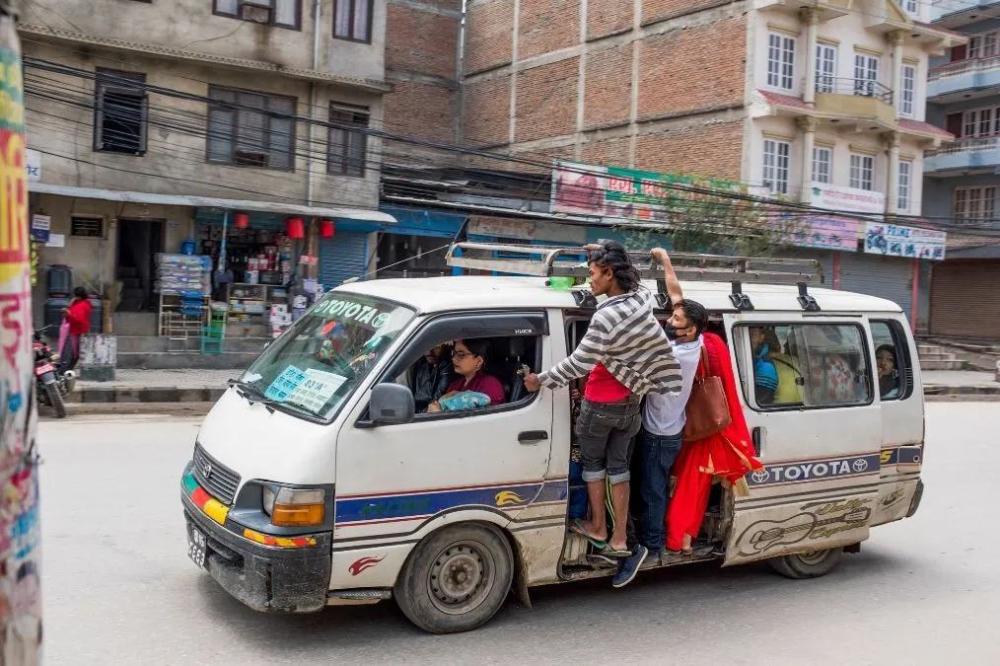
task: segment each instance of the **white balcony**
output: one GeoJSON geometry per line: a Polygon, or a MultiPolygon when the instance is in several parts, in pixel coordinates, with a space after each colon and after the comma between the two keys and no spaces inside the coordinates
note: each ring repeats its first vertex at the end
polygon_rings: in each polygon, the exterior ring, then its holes
{"type": "Polygon", "coordinates": [[[924,170],[927,175],[942,177],[972,172],[981,173],[1000,173],[1000,136],[969,138],[947,143],[939,149],[925,152],[924,170]]]}
{"type": "Polygon", "coordinates": [[[1000,86],[1000,55],[987,58],[979,58],[963,60],[950,63],[932,69],[929,74],[927,96],[930,101],[943,102],[954,101],[962,98],[965,93],[993,86],[1000,86]],[[956,96],[955,93],[964,93],[956,96]],[[954,96],[955,100],[948,98],[954,96]]]}

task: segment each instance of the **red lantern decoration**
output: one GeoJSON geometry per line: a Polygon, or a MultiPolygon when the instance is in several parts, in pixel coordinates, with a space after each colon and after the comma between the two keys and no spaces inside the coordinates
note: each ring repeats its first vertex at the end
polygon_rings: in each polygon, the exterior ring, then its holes
{"type": "Polygon", "coordinates": [[[305,238],[305,227],[304,220],[299,217],[291,217],[286,220],[286,231],[289,238],[295,240],[299,240],[305,238]]]}
{"type": "Polygon", "coordinates": [[[235,229],[244,229],[248,228],[250,219],[248,213],[238,212],[233,216],[234,224],[235,229]]]}
{"type": "Polygon", "coordinates": [[[320,236],[327,239],[335,237],[335,224],[333,220],[327,219],[320,220],[320,236]]]}

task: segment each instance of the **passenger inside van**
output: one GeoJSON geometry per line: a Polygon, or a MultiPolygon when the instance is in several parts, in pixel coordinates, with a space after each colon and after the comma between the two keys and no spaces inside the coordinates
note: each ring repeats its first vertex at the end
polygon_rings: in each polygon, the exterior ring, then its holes
{"type": "Polygon", "coordinates": [[[773,404],[778,386],[778,372],[774,362],[771,358],[771,353],[780,351],[780,345],[773,327],[767,326],[755,326],[750,328],[750,338],[753,352],[755,396],[758,404],[765,405],[773,404]]]}
{"type": "Polygon", "coordinates": [[[485,340],[455,340],[453,346],[452,363],[456,377],[447,387],[443,395],[428,405],[427,412],[432,413],[485,407],[504,403],[506,398],[503,386],[499,379],[485,371],[489,353],[489,342],[485,340]]]}
{"type": "Polygon", "coordinates": [[[900,385],[895,350],[892,345],[885,344],[878,347],[876,351],[876,357],[878,373],[879,391],[881,399],[893,399],[899,397],[899,393],[900,385]]]}
{"type": "Polygon", "coordinates": [[[774,364],[777,374],[777,385],[772,404],[779,405],[801,405],[803,401],[802,391],[804,383],[800,369],[796,351],[797,349],[793,333],[789,330],[783,352],[780,348],[769,355],[774,364]]]}
{"type": "Polygon", "coordinates": [[[439,399],[446,391],[453,380],[451,350],[450,346],[442,344],[431,348],[425,354],[414,366],[411,382],[417,412],[425,412],[430,403],[439,399]]]}

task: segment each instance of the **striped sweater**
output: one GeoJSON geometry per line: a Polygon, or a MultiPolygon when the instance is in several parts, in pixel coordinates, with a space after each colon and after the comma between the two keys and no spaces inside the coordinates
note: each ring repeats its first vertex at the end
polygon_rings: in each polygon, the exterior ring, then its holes
{"type": "Polygon", "coordinates": [[[671,346],[662,327],[653,316],[651,296],[644,288],[639,290],[608,299],[596,309],[586,334],[572,354],[548,371],[539,375],[540,384],[553,389],[566,385],[573,379],[586,376],[598,363],[603,364],[610,373],[634,394],[642,396],[648,393],[674,394],[680,392],[682,380],[679,365],[673,354],[671,346]]]}

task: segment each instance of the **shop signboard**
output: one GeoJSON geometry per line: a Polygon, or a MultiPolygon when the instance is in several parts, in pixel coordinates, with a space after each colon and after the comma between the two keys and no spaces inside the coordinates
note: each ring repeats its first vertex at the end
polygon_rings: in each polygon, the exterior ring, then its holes
{"type": "Polygon", "coordinates": [[[802,219],[795,225],[794,231],[789,234],[787,242],[795,246],[842,251],[856,251],[861,227],[863,223],[851,218],[834,216],[815,215],[802,219]]]}
{"type": "Polygon", "coordinates": [[[737,182],[724,179],[701,177],[683,174],[652,172],[626,168],[557,162],[553,170],[550,203],[551,212],[607,218],[610,223],[619,218],[640,221],[661,222],[669,219],[670,214],[698,202],[702,208],[713,203],[724,206],[730,202],[710,192],[743,192],[744,188],[737,182]]]}
{"type": "Polygon", "coordinates": [[[885,212],[885,195],[881,192],[814,182],[810,186],[810,205],[814,207],[834,211],[863,213],[880,215],[885,212]]]}
{"type": "Polygon", "coordinates": [[[947,233],[939,231],[892,224],[868,222],[865,241],[865,252],[875,254],[919,259],[944,260],[947,233]]]}
{"type": "Polygon", "coordinates": [[[49,240],[51,228],[51,216],[36,214],[31,217],[31,240],[44,243],[49,240]]]}

